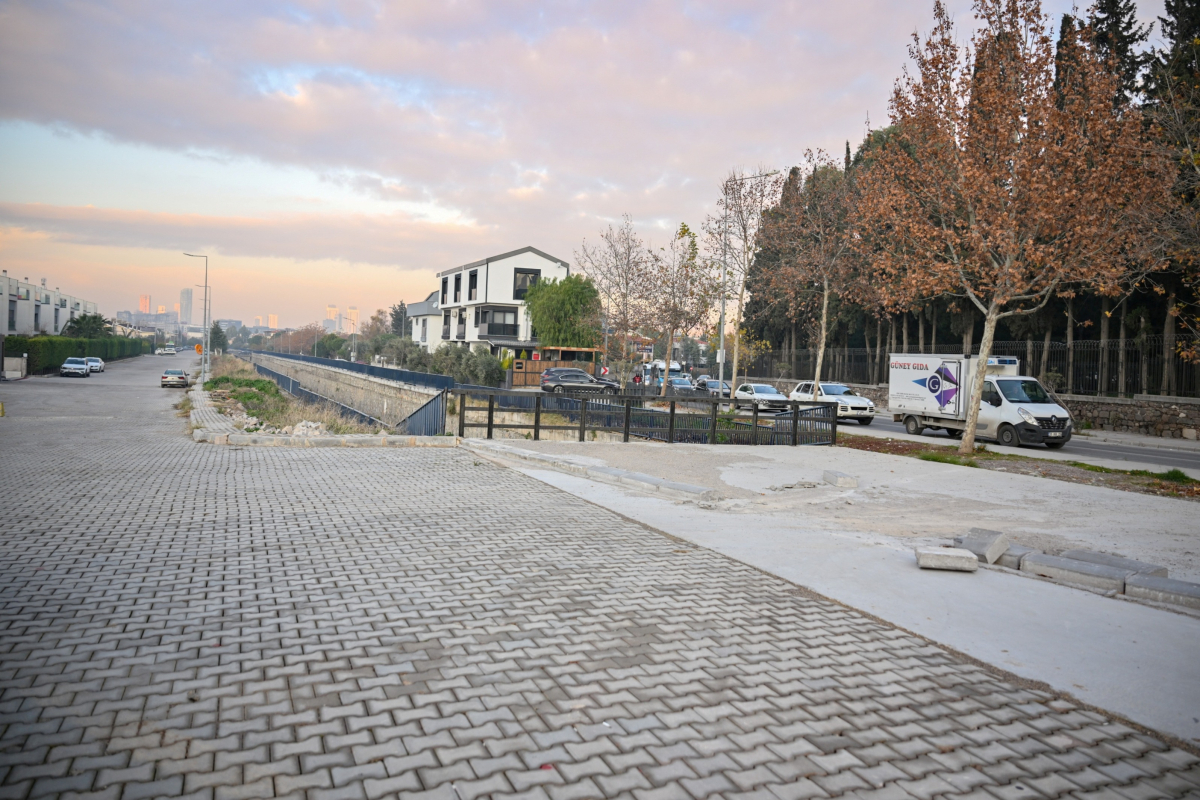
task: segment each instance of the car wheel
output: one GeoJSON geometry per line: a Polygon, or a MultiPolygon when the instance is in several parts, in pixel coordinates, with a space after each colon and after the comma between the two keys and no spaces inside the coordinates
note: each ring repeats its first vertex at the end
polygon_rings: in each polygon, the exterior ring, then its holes
{"type": "Polygon", "coordinates": [[[959,439],[963,438],[964,432],[962,429],[947,429],[947,433],[950,438],[959,439]]]}
{"type": "Polygon", "coordinates": [[[560,385],[554,387],[553,392],[556,394],[562,394],[565,392],[565,388],[560,385]]]}
{"type": "Polygon", "coordinates": [[[858,420],[859,424],[865,426],[869,425],[873,422],[873,418],[859,418],[858,420]]]}
{"type": "Polygon", "coordinates": [[[740,411],[741,407],[739,402],[735,399],[733,402],[733,407],[734,411],[740,411]]]}
{"type": "Polygon", "coordinates": [[[906,432],[910,435],[922,435],[924,428],[915,416],[909,416],[905,418],[904,424],[906,432]]]}
{"type": "Polygon", "coordinates": [[[615,388],[611,387],[606,387],[602,393],[608,395],[614,395],[617,393],[615,388]]]}
{"type": "Polygon", "coordinates": [[[1016,447],[1020,446],[1019,436],[1016,430],[1012,425],[1004,424],[999,429],[997,433],[997,439],[999,444],[1005,446],[1016,447]]]}
{"type": "Polygon", "coordinates": [[[1047,448],[1053,450],[1057,450],[1062,448],[1067,442],[1058,441],[1056,442],[1045,442],[1047,448]]]}

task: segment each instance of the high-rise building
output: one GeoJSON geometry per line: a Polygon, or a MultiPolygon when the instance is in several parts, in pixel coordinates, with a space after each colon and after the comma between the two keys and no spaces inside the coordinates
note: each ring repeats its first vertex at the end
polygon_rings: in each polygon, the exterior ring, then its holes
{"type": "Polygon", "coordinates": [[[187,325],[191,324],[192,313],[193,291],[190,287],[181,290],[180,295],[179,311],[181,323],[187,325]]]}
{"type": "Polygon", "coordinates": [[[359,312],[357,307],[352,306],[347,309],[347,317],[346,321],[348,328],[348,332],[353,333],[359,333],[359,312]]]}
{"type": "Polygon", "coordinates": [[[165,305],[158,305],[157,308],[157,314],[161,314],[159,315],[165,314],[167,310],[165,305]]]}
{"type": "Polygon", "coordinates": [[[151,296],[147,294],[139,296],[139,311],[142,313],[151,313],[151,296]]]}
{"type": "Polygon", "coordinates": [[[261,327],[263,318],[261,315],[254,317],[254,327],[261,327]]]}
{"type": "Polygon", "coordinates": [[[326,312],[326,320],[333,320],[337,319],[338,315],[338,307],[334,305],[327,305],[326,312]]]}
{"type": "Polygon", "coordinates": [[[278,329],[278,318],[277,314],[268,314],[267,316],[268,324],[269,329],[278,329]]]}

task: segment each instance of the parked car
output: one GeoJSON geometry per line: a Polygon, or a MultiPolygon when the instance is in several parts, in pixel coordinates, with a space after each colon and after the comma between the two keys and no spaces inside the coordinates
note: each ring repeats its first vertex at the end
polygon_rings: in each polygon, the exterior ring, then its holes
{"type": "Polygon", "coordinates": [[[85,360],[91,372],[104,372],[105,368],[105,362],[101,359],[97,357],[86,357],[85,360]]]}
{"type": "Polygon", "coordinates": [[[786,410],[789,406],[789,399],[773,386],[768,384],[744,384],[738,387],[734,395],[734,408],[738,409],[745,405],[759,408],[759,410],[786,410]]]}
{"type": "Polygon", "coordinates": [[[187,388],[189,383],[188,375],[183,369],[168,369],[163,371],[161,379],[161,385],[163,388],[176,387],[187,388]]]}
{"type": "MultiPolygon", "coordinates": [[[[850,388],[841,384],[823,381],[820,385],[821,395],[818,399],[826,402],[833,401],[838,403],[837,414],[839,420],[854,420],[863,425],[870,425],[874,419],[875,411],[874,403],[869,399],[859,396],[850,388]]],[[[788,395],[792,400],[813,401],[813,382],[802,382],[788,395]]]]}
{"type": "Polygon", "coordinates": [[[616,394],[620,388],[619,384],[613,381],[595,378],[581,369],[571,368],[550,368],[543,372],[541,378],[541,390],[558,393],[573,392],[594,392],[606,394],[616,394]]]}
{"type": "Polygon", "coordinates": [[[177,353],[176,348],[172,346],[168,346],[163,349],[165,355],[176,355],[177,353]]]}
{"type": "Polygon", "coordinates": [[[693,384],[696,389],[703,390],[707,381],[712,377],[706,374],[703,374],[693,379],[693,384]]]}
{"type": "Polygon", "coordinates": [[[164,348],[156,348],[155,353],[157,355],[163,355],[165,351],[164,352],[164,348]]]}
{"type": "Polygon", "coordinates": [[[667,393],[670,395],[691,395],[695,394],[695,390],[691,382],[685,377],[673,377],[668,380],[667,393]]]}
{"type": "Polygon", "coordinates": [[[89,377],[91,372],[86,359],[73,357],[65,360],[60,367],[60,376],[76,375],[82,377],[89,377]]]}
{"type": "Polygon", "coordinates": [[[705,389],[710,396],[722,398],[730,398],[731,387],[729,383],[724,381],[720,381],[716,379],[709,379],[705,384],[705,389]]]}

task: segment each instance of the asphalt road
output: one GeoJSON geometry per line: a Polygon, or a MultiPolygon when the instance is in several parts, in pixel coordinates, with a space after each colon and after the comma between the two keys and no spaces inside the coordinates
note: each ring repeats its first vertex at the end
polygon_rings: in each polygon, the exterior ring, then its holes
{"type": "MultiPolygon", "coordinates": [[[[1081,437],[1075,437],[1058,452],[1065,455],[1074,455],[1128,462],[1141,465],[1150,464],[1162,465],[1165,469],[1178,468],[1200,469],[1200,451],[1129,445],[1107,442],[1094,442],[1081,437]]],[[[903,423],[894,422],[883,416],[878,416],[871,426],[871,430],[885,430],[891,432],[904,433],[903,423]]],[[[923,435],[931,438],[949,439],[944,432],[926,431],[923,435]]],[[[856,424],[847,424],[843,430],[854,433],[856,424]]],[[[1029,447],[1030,452],[1045,448],[1029,447]]]]}

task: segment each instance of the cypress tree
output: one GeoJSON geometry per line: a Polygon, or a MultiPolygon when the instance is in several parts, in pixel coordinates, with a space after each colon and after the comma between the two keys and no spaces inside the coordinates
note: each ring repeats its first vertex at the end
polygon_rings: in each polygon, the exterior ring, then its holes
{"type": "Polygon", "coordinates": [[[1159,22],[1168,50],[1174,52],[1191,45],[1200,37],[1200,4],[1195,0],[1165,0],[1166,17],[1160,17],[1159,22]]]}
{"type": "MultiPolygon", "coordinates": [[[[1137,92],[1141,75],[1154,58],[1151,51],[1139,52],[1139,47],[1147,41],[1152,30],[1152,25],[1138,25],[1134,0],[1097,0],[1088,23],[1093,32],[1095,44],[1103,55],[1113,60],[1115,68],[1121,79],[1121,100],[1127,100],[1137,92]]],[[[1195,0],[1167,0],[1168,7],[1173,3],[1195,6],[1195,0]]]]}

